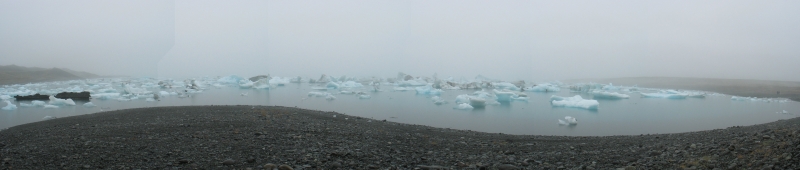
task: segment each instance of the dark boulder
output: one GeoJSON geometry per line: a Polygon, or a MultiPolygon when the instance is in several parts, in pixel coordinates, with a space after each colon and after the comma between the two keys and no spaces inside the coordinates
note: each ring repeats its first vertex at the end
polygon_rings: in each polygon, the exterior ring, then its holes
{"type": "Polygon", "coordinates": [[[255,82],[261,79],[268,79],[271,77],[268,75],[259,75],[257,76],[256,76],[249,78],[250,81],[255,82]]]}
{"type": "Polygon", "coordinates": [[[86,100],[90,99],[90,92],[86,91],[78,93],[79,92],[65,92],[59,93],[55,95],[56,98],[65,99],[73,99],[86,100]]]}
{"type": "Polygon", "coordinates": [[[49,100],[50,95],[42,95],[37,93],[33,95],[23,96],[21,96],[17,95],[13,97],[17,100],[49,100]]]}

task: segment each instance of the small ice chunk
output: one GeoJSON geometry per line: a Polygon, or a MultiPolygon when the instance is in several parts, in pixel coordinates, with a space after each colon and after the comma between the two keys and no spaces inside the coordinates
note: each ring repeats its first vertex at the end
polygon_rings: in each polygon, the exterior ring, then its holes
{"type": "Polygon", "coordinates": [[[454,109],[463,110],[470,110],[474,109],[474,107],[466,103],[462,103],[454,107],[454,109]]]}
{"type": "Polygon", "coordinates": [[[487,102],[486,100],[482,98],[472,97],[470,98],[469,99],[470,102],[469,102],[472,107],[476,107],[479,108],[485,107],[485,106],[487,102]]]}
{"type": "Polygon", "coordinates": [[[492,83],[493,86],[497,89],[505,89],[515,91],[519,91],[520,89],[520,88],[513,84],[508,82],[498,82],[496,83],[492,83]]]}
{"type": "Polygon", "coordinates": [[[252,87],[256,89],[270,89],[272,85],[271,84],[269,80],[265,79],[260,79],[253,83],[252,87]]]}
{"type": "Polygon", "coordinates": [[[289,84],[291,80],[290,79],[290,78],[273,77],[273,78],[269,80],[269,84],[273,84],[279,86],[284,86],[285,84],[289,84]]]}
{"type": "Polygon", "coordinates": [[[235,75],[231,75],[229,76],[223,77],[217,80],[217,82],[225,84],[234,84],[238,83],[242,80],[245,78],[243,78],[235,75]]]}
{"type": "Polygon", "coordinates": [[[626,99],[630,97],[630,96],[626,94],[621,94],[616,92],[612,92],[597,90],[595,90],[590,93],[591,94],[593,95],[595,99],[626,99]]]}
{"type": "Polygon", "coordinates": [[[346,81],[346,82],[339,84],[340,88],[359,88],[364,87],[363,84],[357,82],[351,81],[346,81]]]}
{"type": "Polygon", "coordinates": [[[308,95],[310,97],[324,97],[329,95],[329,93],[325,92],[321,92],[311,91],[313,92],[309,92],[308,95]]]}
{"type": "Polygon", "coordinates": [[[71,99],[60,99],[53,96],[50,96],[49,99],[50,99],[49,104],[54,105],[68,105],[72,106],[76,105],[75,102],[71,99]]]}
{"type": "Polygon", "coordinates": [[[580,95],[576,95],[572,97],[563,97],[554,95],[552,96],[551,97],[551,105],[553,106],[562,107],[566,107],[581,108],[591,110],[597,110],[599,104],[597,100],[591,100],[583,99],[580,95]]]}
{"type": "Polygon", "coordinates": [[[533,86],[526,89],[525,89],[526,91],[539,92],[556,92],[560,91],[560,88],[556,85],[548,83],[541,83],[543,84],[538,84],[533,86]]]}
{"type": "Polygon", "coordinates": [[[83,106],[86,107],[96,107],[96,105],[91,102],[86,102],[88,103],[84,103],[83,106]]]}
{"type": "Polygon", "coordinates": [[[6,100],[5,102],[8,104],[4,107],[2,107],[2,110],[16,110],[17,108],[17,106],[16,105],[11,103],[10,101],[6,100]]]}
{"type": "Polygon", "coordinates": [[[152,102],[157,101],[153,98],[146,98],[147,103],[148,102],[152,102]]]}
{"type": "Polygon", "coordinates": [[[328,82],[326,86],[327,88],[332,89],[336,89],[340,88],[340,85],[338,83],[331,81],[332,82],[328,82]]]}
{"type": "Polygon", "coordinates": [[[249,81],[251,80],[244,79],[239,81],[239,87],[243,89],[247,89],[252,88],[255,83],[256,82],[249,81]]]}
{"type": "Polygon", "coordinates": [[[358,96],[360,97],[358,98],[363,99],[369,99],[372,97],[369,95],[363,94],[358,96]]]}
{"type": "Polygon", "coordinates": [[[120,95],[120,93],[98,93],[94,94],[91,94],[91,97],[94,98],[102,100],[113,99],[115,99],[119,97],[120,95]]]}
{"type": "Polygon", "coordinates": [[[438,96],[433,96],[432,98],[431,96],[431,100],[435,103],[433,104],[439,105],[448,103],[445,100],[438,96]]]}
{"type": "Polygon", "coordinates": [[[35,105],[31,103],[19,103],[21,107],[34,107],[35,105]]]}
{"type": "Polygon", "coordinates": [[[394,87],[393,90],[396,91],[405,91],[413,89],[413,88],[408,87],[410,88],[402,87],[394,87]]]}
{"type": "Polygon", "coordinates": [[[55,109],[59,108],[59,106],[47,104],[48,105],[44,105],[44,108],[49,109],[55,109]]]}
{"type": "Polygon", "coordinates": [[[558,119],[559,125],[575,125],[577,124],[577,120],[574,118],[570,116],[566,116],[564,119],[564,120],[559,119],[559,121],[558,119]]]}
{"type": "Polygon", "coordinates": [[[327,94],[325,97],[326,100],[335,100],[336,98],[336,97],[330,94],[327,94]]]}
{"type": "Polygon", "coordinates": [[[465,103],[469,103],[469,97],[470,99],[469,95],[465,94],[461,94],[463,95],[458,95],[456,98],[455,102],[456,104],[465,103]]]}
{"type": "Polygon", "coordinates": [[[30,102],[32,103],[30,104],[33,104],[35,106],[44,106],[47,104],[43,101],[38,100],[34,100],[30,102]]]}

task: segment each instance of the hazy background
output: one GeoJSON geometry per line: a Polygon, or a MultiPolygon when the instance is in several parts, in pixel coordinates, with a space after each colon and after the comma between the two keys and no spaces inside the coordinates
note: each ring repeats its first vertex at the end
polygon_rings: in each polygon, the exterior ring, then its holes
{"type": "Polygon", "coordinates": [[[294,76],[317,77],[321,74],[357,76],[394,76],[400,71],[413,75],[433,75],[472,78],[478,74],[497,79],[542,81],[564,79],[651,76],[698,77],[800,81],[800,27],[800,1],[568,1],[376,1],[185,1],[25,0],[0,0],[0,64],[43,67],[62,67],[105,75],[119,75],[169,77],[270,74],[276,76],[294,76]]]}

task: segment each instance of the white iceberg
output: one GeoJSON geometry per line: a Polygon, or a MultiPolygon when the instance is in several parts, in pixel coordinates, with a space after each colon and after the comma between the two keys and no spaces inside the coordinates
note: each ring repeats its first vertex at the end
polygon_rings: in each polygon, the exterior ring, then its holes
{"type": "Polygon", "coordinates": [[[97,99],[105,100],[110,99],[115,99],[119,97],[120,97],[121,94],[119,93],[94,93],[96,94],[91,94],[91,97],[97,99]]]}
{"type": "Polygon", "coordinates": [[[570,116],[566,116],[564,119],[564,120],[559,119],[559,121],[558,119],[559,125],[575,125],[577,124],[577,120],[574,118],[570,116]]]}
{"type": "Polygon", "coordinates": [[[17,108],[17,106],[16,105],[11,103],[10,101],[6,100],[5,102],[8,104],[4,107],[2,107],[2,110],[16,110],[17,108]]]}
{"type": "Polygon", "coordinates": [[[583,99],[580,95],[576,95],[572,97],[563,97],[555,95],[551,96],[551,104],[552,106],[561,107],[566,107],[581,108],[591,110],[595,110],[598,108],[599,104],[597,100],[591,100],[583,99]]]}
{"type": "Polygon", "coordinates": [[[515,91],[519,91],[520,89],[520,88],[513,84],[508,82],[497,82],[492,84],[495,88],[496,89],[505,89],[515,91]]]}
{"type": "Polygon", "coordinates": [[[396,91],[406,91],[411,90],[414,88],[408,87],[409,88],[405,87],[394,87],[393,90],[396,91]]]}
{"type": "Polygon", "coordinates": [[[19,103],[21,107],[34,107],[35,105],[31,103],[20,103],[22,102],[19,103]]]}
{"type": "Polygon", "coordinates": [[[273,78],[269,80],[269,84],[271,84],[279,86],[284,86],[285,84],[289,84],[291,80],[290,79],[290,78],[273,77],[273,78]]]}
{"type": "Polygon", "coordinates": [[[488,102],[484,99],[482,98],[473,97],[469,98],[469,102],[472,107],[482,108],[483,106],[484,108],[487,103],[488,102]]]}
{"type": "Polygon", "coordinates": [[[590,93],[591,94],[593,95],[595,99],[626,99],[630,97],[630,96],[626,94],[621,94],[616,92],[612,92],[597,90],[595,90],[590,93]]]}
{"type": "Polygon", "coordinates": [[[683,93],[679,93],[675,91],[670,92],[668,91],[661,91],[663,92],[655,93],[639,93],[641,94],[643,98],[658,98],[677,99],[685,99],[688,95],[683,93]],[[676,93],[671,93],[674,92],[676,93]]]}
{"type": "Polygon", "coordinates": [[[84,103],[83,106],[86,107],[96,107],[96,105],[91,102],[86,102],[88,103],[84,103]]]}
{"type": "Polygon", "coordinates": [[[428,83],[423,80],[415,80],[411,79],[413,80],[398,81],[397,84],[397,86],[405,87],[410,86],[421,86],[428,85],[426,84],[428,83]]]}
{"type": "Polygon", "coordinates": [[[319,92],[311,91],[313,92],[309,92],[308,95],[310,97],[325,97],[329,95],[330,95],[330,93],[324,92],[319,92]]]}
{"type": "Polygon", "coordinates": [[[359,97],[359,99],[369,99],[372,97],[370,95],[362,94],[363,95],[358,95],[359,97]]]}
{"type": "Polygon", "coordinates": [[[538,84],[531,87],[529,87],[526,89],[525,89],[526,91],[539,92],[556,92],[560,91],[560,88],[556,85],[548,83],[541,83],[543,84],[538,84]]]}
{"type": "Polygon", "coordinates": [[[46,104],[46,102],[38,100],[34,100],[30,102],[32,103],[30,104],[33,104],[35,106],[45,106],[46,104]]]}
{"type": "Polygon", "coordinates": [[[7,95],[0,95],[0,100],[8,100],[12,98],[11,96],[7,95]]]}
{"type": "Polygon", "coordinates": [[[765,98],[749,97],[745,97],[733,96],[732,95],[731,100],[736,101],[743,101],[760,102],[773,103],[771,102],[780,103],[785,103],[790,101],[788,99],[778,98],[765,98]]]}
{"type": "Polygon", "coordinates": [[[417,93],[417,94],[434,95],[440,95],[443,91],[440,89],[435,89],[430,86],[424,86],[422,87],[416,87],[415,89],[417,93]]]}
{"type": "Polygon", "coordinates": [[[352,81],[347,81],[339,84],[340,88],[359,88],[364,87],[364,85],[360,83],[352,81]]]}
{"type": "Polygon", "coordinates": [[[334,100],[337,98],[331,94],[327,94],[325,97],[326,100],[334,100]]]}
{"type": "Polygon", "coordinates": [[[42,119],[45,120],[54,119],[57,117],[50,116],[46,116],[42,119]]]}
{"type": "Polygon", "coordinates": [[[469,100],[470,96],[466,94],[464,94],[456,96],[455,104],[456,102],[456,104],[465,103],[469,103],[469,100]]]}
{"type": "Polygon", "coordinates": [[[454,109],[463,110],[471,110],[475,108],[470,105],[465,103],[462,103],[454,107],[454,109]]]}
{"type": "Polygon", "coordinates": [[[53,105],[47,104],[49,105],[44,105],[44,108],[49,109],[55,109],[59,108],[59,106],[53,105]]]}
{"type": "Polygon", "coordinates": [[[255,83],[256,82],[249,81],[251,80],[244,79],[239,81],[239,87],[243,89],[247,89],[252,88],[255,83]]]}
{"type": "Polygon", "coordinates": [[[71,99],[60,99],[53,97],[55,96],[50,96],[49,99],[50,99],[49,104],[52,105],[68,105],[73,106],[77,104],[71,99]]]}
{"type": "Polygon", "coordinates": [[[337,83],[332,81],[330,83],[329,81],[326,85],[327,88],[332,89],[339,89],[340,87],[341,86],[337,83]]]}
{"type": "Polygon", "coordinates": [[[515,93],[513,92],[508,91],[504,91],[496,90],[495,88],[494,92],[496,97],[497,97],[497,101],[502,102],[508,102],[517,97],[515,93]]]}
{"type": "Polygon", "coordinates": [[[217,82],[225,84],[236,84],[240,82],[240,81],[244,79],[244,78],[235,75],[231,75],[229,76],[223,77],[217,80],[217,82]]]}
{"type": "Polygon", "coordinates": [[[259,89],[269,89],[271,88],[271,84],[269,80],[265,79],[260,79],[253,83],[252,88],[259,89]]]}

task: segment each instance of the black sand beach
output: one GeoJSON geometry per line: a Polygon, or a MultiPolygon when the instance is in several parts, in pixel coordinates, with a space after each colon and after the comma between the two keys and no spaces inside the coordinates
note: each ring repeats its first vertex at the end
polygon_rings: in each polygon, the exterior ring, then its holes
{"type": "Polygon", "coordinates": [[[592,169],[762,169],[800,169],[800,117],[759,125],[674,134],[596,137],[568,137],[494,134],[388,122],[344,115],[339,113],[316,111],[288,107],[254,106],[187,106],[132,109],[61,118],[22,125],[0,131],[0,169],[269,169],[284,165],[282,169],[592,169]]]}

